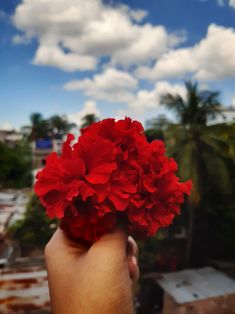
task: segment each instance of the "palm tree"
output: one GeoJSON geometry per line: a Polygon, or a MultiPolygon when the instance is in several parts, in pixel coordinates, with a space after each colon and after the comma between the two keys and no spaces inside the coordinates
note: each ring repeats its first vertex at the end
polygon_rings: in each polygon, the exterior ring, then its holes
{"type": "Polygon", "coordinates": [[[98,119],[95,114],[91,113],[92,114],[86,114],[82,119],[82,123],[81,128],[84,128],[98,121],[98,119]]]}
{"type": "Polygon", "coordinates": [[[53,115],[53,116],[49,118],[49,123],[51,130],[52,133],[54,137],[62,138],[62,137],[68,133],[71,127],[71,126],[68,122],[66,118],[67,117],[62,117],[58,115],[53,115]]]}
{"type": "Polygon", "coordinates": [[[199,206],[203,197],[210,188],[209,179],[213,178],[214,185],[219,189],[225,187],[229,181],[229,176],[226,164],[221,155],[221,148],[224,144],[215,124],[208,125],[208,122],[222,112],[222,107],[219,101],[219,93],[210,91],[199,91],[197,83],[185,82],[186,92],[186,98],[179,95],[166,94],[162,96],[161,103],[165,105],[170,109],[174,111],[178,119],[179,123],[175,124],[170,124],[165,133],[167,147],[169,154],[175,157],[179,165],[179,174],[182,179],[192,179],[193,183],[193,190],[188,201],[188,229],[186,253],[186,264],[190,264],[194,223],[194,212],[199,206]],[[221,180],[221,176],[216,175],[219,171],[225,180],[221,180]]]}
{"type": "Polygon", "coordinates": [[[30,119],[32,126],[38,125],[43,119],[43,117],[41,113],[33,113],[30,115],[30,119]]]}
{"type": "Polygon", "coordinates": [[[166,105],[170,109],[174,110],[179,120],[180,124],[187,126],[192,128],[200,126],[205,126],[210,118],[215,118],[217,114],[222,112],[222,107],[218,99],[219,97],[219,92],[217,91],[214,92],[205,90],[206,91],[199,91],[198,84],[189,81],[185,82],[186,92],[186,96],[185,100],[181,95],[173,95],[169,93],[163,95],[161,99],[161,103],[166,105]]]}
{"type": "Polygon", "coordinates": [[[28,138],[31,140],[35,140],[41,138],[57,138],[61,139],[65,135],[76,125],[73,124],[68,122],[65,116],[54,115],[47,119],[44,119],[41,113],[33,113],[30,115],[30,119],[31,125],[29,126],[23,126],[22,128],[22,132],[26,138],[28,138]]]}
{"type": "Polygon", "coordinates": [[[32,113],[30,116],[31,125],[31,129],[30,140],[35,140],[39,138],[46,138],[49,136],[49,132],[50,133],[48,120],[43,119],[43,117],[41,113],[32,113]]]}
{"type": "Polygon", "coordinates": [[[163,115],[160,115],[155,118],[150,119],[146,121],[146,126],[145,135],[148,141],[150,142],[156,139],[164,140],[164,134],[166,130],[168,127],[169,122],[166,116],[162,114],[163,115]]]}

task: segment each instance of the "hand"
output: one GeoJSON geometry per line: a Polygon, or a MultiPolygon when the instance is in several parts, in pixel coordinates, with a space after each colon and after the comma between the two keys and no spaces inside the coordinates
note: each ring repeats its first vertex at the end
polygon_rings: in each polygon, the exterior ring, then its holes
{"type": "Polygon", "coordinates": [[[139,277],[139,269],[137,263],[138,248],[134,240],[130,236],[127,242],[127,236],[121,229],[114,232],[103,236],[88,249],[82,245],[67,238],[62,230],[58,229],[46,246],[45,253],[48,275],[49,287],[53,312],[55,314],[134,314],[133,303],[132,289],[139,277]]]}

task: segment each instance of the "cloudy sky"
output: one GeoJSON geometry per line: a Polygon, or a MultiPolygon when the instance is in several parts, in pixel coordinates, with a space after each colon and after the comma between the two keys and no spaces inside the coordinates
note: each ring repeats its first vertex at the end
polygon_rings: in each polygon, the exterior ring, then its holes
{"type": "Polygon", "coordinates": [[[122,117],[126,115],[139,119],[143,122],[166,111],[159,103],[161,94],[168,92],[184,94],[183,80],[188,79],[197,80],[202,88],[208,88],[221,91],[221,100],[226,107],[235,103],[235,0],[122,0],[118,1],[82,0],[0,0],[0,104],[1,108],[0,126],[10,126],[19,127],[27,123],[31,112],[40,112],[46,117],[55,114],[66,114],[70,120],[78,123],[84,114],[94,112],[100,117],[122,117]]]}

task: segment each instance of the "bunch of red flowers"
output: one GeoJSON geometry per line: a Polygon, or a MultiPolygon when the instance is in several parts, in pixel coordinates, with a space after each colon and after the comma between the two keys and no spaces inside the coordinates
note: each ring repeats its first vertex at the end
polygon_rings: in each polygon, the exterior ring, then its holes
{"type": "Polygon", "coordinates": [[[154,235],[159,228],[168,226],[172,221],[175,215],[180,213],[180,205],[184,200],[184,194],[189,194],[192,186],[191,181],[181,183],[176,175],[177,165],[173,159],[166,157],[164,143],[159,140],[155,140],[150,143],[147,142],[142,125],[137,121],[132,121],[129,117],[123,120],[105,119],[82,130],[78,140],[74,145],[70,143],[75,139],[73,135],[69,134],[63,146],[61,157],[53,152],[46,160],[46,165],[44,169],[38,172],[35,187],[35,191],[45,208],[49,217],[58,217],[61,221],[61,227],[71,237],[91,243],[107,232],[112,231],[116,226],[119,220],[125,221],[129,234],[141,238],[154,235]]]}

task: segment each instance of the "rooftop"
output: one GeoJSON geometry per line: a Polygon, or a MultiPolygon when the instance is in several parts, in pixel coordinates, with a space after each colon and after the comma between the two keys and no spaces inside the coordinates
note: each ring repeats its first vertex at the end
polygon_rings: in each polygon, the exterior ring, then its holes
{"type": "Polygon", "coordinates": [[[44,268],[37,266],[32,267],[18,268],[12,269],[8,269],[0,271],[0,313],[8,314],[19,313],[50,313],[50,309],[49,294],[47,280],[47,274],[44,268]]]}
{"type": "Polygon", "coordinates": [[[162,274],[162,277],[156,279],[157,283],[162,287],[165,292],[172,296],[176,303],[181,304],[198,300],[202,300],[230,294],[235,294],[235,281],[224,274],[210,267],[205,267],[197,270],[193,269],[185,270],[177,272],[162,274]]]}

